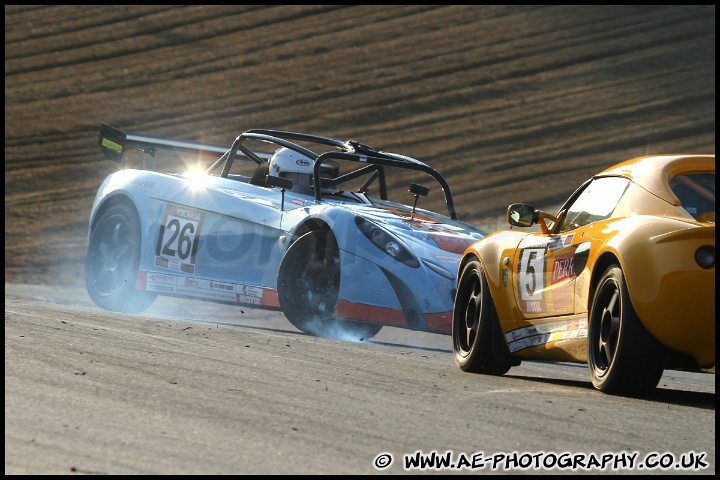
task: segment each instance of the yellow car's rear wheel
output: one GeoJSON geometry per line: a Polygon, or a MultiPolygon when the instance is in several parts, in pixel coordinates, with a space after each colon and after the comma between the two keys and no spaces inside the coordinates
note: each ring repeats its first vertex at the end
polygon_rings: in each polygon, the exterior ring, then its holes
{"type": "Polygon", "coordinates": [[[619,265],[611,265],[604,273],[598,284],[590,312],[588,331],[588,366],[593,386],[606,393],[624,395],[644,395],[655,389],[663,373],[667,357],[667,350],[645,328],[640,321],[632,305],[623,273],[619,265]]]}

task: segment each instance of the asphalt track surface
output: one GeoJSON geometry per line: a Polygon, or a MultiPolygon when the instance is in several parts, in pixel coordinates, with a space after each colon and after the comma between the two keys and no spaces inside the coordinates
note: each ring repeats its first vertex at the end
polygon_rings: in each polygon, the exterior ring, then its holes
{"type": "MultiPolygon", "coordinates": [[[[589,454],[660,453],[708,463],[701,470],[611,469],[608,473],[715,474],[715,374],[666,373],[655,395],[645,399],[611,397],[592,390],[584,366],[525,362],[501,378],[464,374],[454,364],[447,337],[384,328],[373,342],[354,343],[309,337],[296,331],[280,314],[163,299],[142,315],[117,315],[94,308],[85,294],[83,275],[89,213],[96,190],[115,165],[103,159],[96,145],[100,121],[131,132],[227,145],[244,129],[281,129],[357,140],[382,150],[408,154],[438,169],[451,184],[459,216],[488,230],[506,226],[497,222],[511,202],[529,202],[543,209],[560,203],[585,179],[604,168],[637,155],[663,153],[715,153],[715,5],[5,5],[5,474],[73,474],[436,473],[436,469],[404,470],[403,455],[447,452],[496,458],[567,452],[587,461],[589,454]]],[[[595,474],[594,470],[466,468],[459,473],[595,474]]]]}
{"type": "Polygon", "coordinates": [[[463,373],[454,365],[448,337],[385,327],[374,341],[359,343],[306,336],[293,328],[280,314],[205,303],[160,299],[143,315],[117,315],[93,307],[83,290],[5,284],[5,474],[377,474],[429,473],[614,474],[715,474],[715,375],[666,371],[655,394],[643,399],[609,396],[593,390],[584,365],[525,362],[500,378],[463,373]],[[434,452],[465,468],[410,468],[405,461],[417,454],[429,458],[434,452]],[[698,462],[699,469],[639,468],[641,462],[698,462]],[[575,458],[579,468],[561,467],[562,459],[575,458]],[[604,470],[591,462],[607,462],[604,470]]]}

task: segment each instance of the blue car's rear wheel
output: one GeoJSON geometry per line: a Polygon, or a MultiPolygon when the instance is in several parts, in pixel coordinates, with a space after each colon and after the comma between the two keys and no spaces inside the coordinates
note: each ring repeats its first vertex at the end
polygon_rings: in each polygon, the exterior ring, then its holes
{"type": "Polygon", "coordinates": [[[334,235],[330,231],[320,230],[304,234],[290,246],[280,266],[278,276],[278,296],[284,314],[295,327],[306,333],[318,336],[358,341],[370,338],[379,332],[383,325],[339,319],[335,317],[341,278],[340,258],[338,246],[334,235]]]}
{"type": "Polygon", "coordinates": [[[128,313],[139,313],[148,308],[156,298],[156,294],[135,289],[141,247],[140,224],[135,210],[125,204],[117,204],[105,211],[96,224],[90,236],[85,267],[85,277],[88,294],[95,304],[107,310],[128,313]]]}
{"type": "Polygon", "coordinates": [[[640,321],[633,307],[621,268],[617,265],[612,265],[605,271],[598,284],[590,312],[588,330],[588,366],[592,384],[598,389],[609,394],[632,395],[643,395],[655,389],[663,373],[667,357],[667,350],[645,328],[640,321]]]}

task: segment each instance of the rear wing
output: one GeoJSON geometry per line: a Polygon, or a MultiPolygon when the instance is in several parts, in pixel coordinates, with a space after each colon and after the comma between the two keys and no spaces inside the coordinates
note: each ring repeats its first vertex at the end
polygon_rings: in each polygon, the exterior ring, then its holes
{"type": "MultiPolygon", "coordinates": [[[[171,152],[185,156],[191,156],[198,160],[204,160],[210,162],[215,162],[213,166],[219,163],[229,151],[229,147],[176,140],[133,133],[128,133],[101,122],[99,134],[98,145],[106,158],[122,166],[126,164],[131,153],[135,155],[139,153],[143,155],[143,168],[154,170],[154,158],[157,151],[171,152]]],[[[259,161],[241,153],[236,153],[235,159],[245,161],[252,161],[257,163],[259,161]]],[[[257,158],[264,161],[270,159],[271,153],[255,151],[257,158]]]]}

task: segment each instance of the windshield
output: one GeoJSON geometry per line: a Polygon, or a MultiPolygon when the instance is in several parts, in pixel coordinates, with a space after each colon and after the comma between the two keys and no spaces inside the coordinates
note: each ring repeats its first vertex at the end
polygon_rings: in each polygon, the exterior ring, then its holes
{"type": "Polygon", "coordinates": [[[568,207],[567,212],[560,231],[566,231],[609,218],[612,214],[629,183],[628,178],[618,177],[603,177],[589,182],[584,189],[572,204],[568,207]]]}

